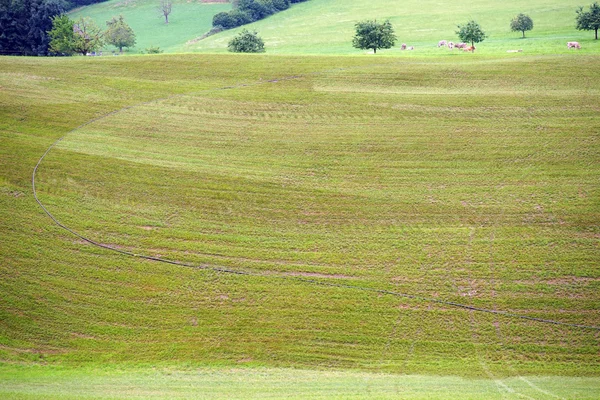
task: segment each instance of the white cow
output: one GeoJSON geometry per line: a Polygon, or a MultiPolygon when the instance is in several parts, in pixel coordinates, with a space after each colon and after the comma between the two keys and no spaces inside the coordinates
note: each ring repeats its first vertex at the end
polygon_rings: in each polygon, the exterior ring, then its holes
{"type": "Polygon", "coordinates": [[[581,45],[577,42],[567,42],[567,48],[570,49],[572,48],[581,49],[581,45]]]}
{"type": "Polygon", "coordinates": [[[438,48],[441,47],[446,46],[448,42],[446,40],[442,40],[438,42],[438,48]]]}

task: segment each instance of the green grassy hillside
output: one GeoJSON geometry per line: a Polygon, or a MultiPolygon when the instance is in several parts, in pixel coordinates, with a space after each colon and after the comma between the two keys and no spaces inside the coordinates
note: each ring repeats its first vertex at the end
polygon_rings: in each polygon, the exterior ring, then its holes
{"type": "MultiPolygon", "coordinates": [[[[136,47],[127,50],[131,53],[139,53],[152,46],[168,52],[205,33],[211,28],[213,16],[219,12],[231,10],[231,5],[224,3],[202,3],[198,1],[174,1],[171,14],[169,18],[169,24],[165,24],[164,18],[158,10],[159,0],[113,0],[101,3],[90,6],[80,8],[69,13],[70,18],[91,17],[102,29],[106,29],[106,22],[114,16],[123,15],[126,21],[132,28],[136,35],[136,47]]],[[[107,46],[104,51],[112,51],[113,47],[107,46]]]]}
{"type": "Polygon", "coordinates": [[[533,386],[506,377],[549,376],[598,376],[597,330],[547,324],[462,309],[442,304],[342,287],[346,285],[380,289],[574,324],[600,326],[598,222],[600,215],[598,119],[599,89],[598,56],[578,54],[566,56],[524,57],[435,58],[299,57],[203,55],[51,59],[1,58],[0,163],[0,359],[7,363],[160,365],[176,368],[203,366],[278,367],[356,369],[379,372],[492,379],[499,392],[513,397],[534,392],[577,398],[579,389],[593,394],[596,380],[565,380],[569,395],[534,377],[533,386]],[[53,142],[75,127],[102,117],[68,134],[43,161],[36,180],[41,201],[67,226],[101,243],[126,251],[204,266],[245,271],[252,275],[239,275],[141,260],[92,246],[54,225],[33,200],[30,180],[33,166],[53,142]]]}
{"type": "Polygon", "coordinates": [[[167,26],[162,22],[154,1],[144,0],[130,1],[113,0],[78,10],[73,16],[89,16],[102,24],[113,16],[122,13],[138,35],[138,49],[143,49],[151,45],[159,45],[168,52],[227,52],[227,42],[243,28],[257,30],[265,42],[268,53],[281,54],[360,54],[365,52],[352,48],[351,41],[354,34],[354,23],[364,19],[390,19],[394,25],[399,41],[398,46],[381,53],[408,56],[435,55],[463,55],[458,50],[438,49],[437,42],[443,39],[457,41],[456,26],[473,18],[480,23],[489,37],[478,48],[478,53],[497,54],[518,49],[530,54],[544,54],[567,53],[566,42],[574,40],[582,43],[582,53],[600,53],[600,44],[593,40],[593,32],[577,31],[575,27],[575,11],[582,3],[577,1],[535,0],[525,3],[513,0],[500,3],[487,0],[477,0],[468,4],[449,1],[438,2],[409,0],[403,2],[351,0],[313,0],[295,5],[289,9],[258,22],[218,34],[202,40],[194,40],[209,30],[213,15],[230,7],[222,4],[203,4],[184,2],[176,3],[173,9],[172,22],[167,26]],[[509,26],[511,20],[517,13],[525,13],[531,16],[534,22],[534,30],[527,33],[527,39],[521,39],[521,32],[511,32],[509,26]],[[400,42],[415,46],[415,51],[402,53],[399,48],[400,42]]]}
{"type": "MultiPolygon", "coordinates": [[[[360,54],[365,51],[352,49],[351,40],[354,34],[354,23],[364,19],[390,19],[395,28],[399,42],[415,46],[415,51],[401,53],[407,55],[459,53],[437,48],[438,41],[443,39],[457,41],[456,26],[474,18],[490,37],[477,48],[482,53],[503,53],[511,49],[521,49],[530,54],[566,52],[566,41],[577,40],[583,43],[582,51],[599,53],[600,47],[593,39],[593,33],[575,30],[575,11],[581,3],[573,0],[567,2],[558,0],[504,1],[500,3],[487,0],[476,0],[468,3],[445,1],[441,2],[412,0],[399,2],[352,0],[313,0],[300,4],[287,11],[250,25],[251,29],[258,31],[263,38],[268,52],[273,53],[306,53],[315,54],[348,53],[360,54]],[[520,32],[510,32],[510,20],[520,12],[530,15],[534,22],[534,30],[527,33],[527,40],[520,39],[520,32]]],[[[238,30],[233,30],[181,48],[186,51],[226,51],[227,43],[238,30]]],[[[401,51],[397,45],[395,49],[385,50],[385,54],[397,54],[401,51]]]]}

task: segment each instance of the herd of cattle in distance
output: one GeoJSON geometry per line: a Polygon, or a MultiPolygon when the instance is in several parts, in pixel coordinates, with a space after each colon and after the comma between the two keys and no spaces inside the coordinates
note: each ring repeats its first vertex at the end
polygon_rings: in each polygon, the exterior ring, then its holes
{"type": "Polygon", "coordinates": [[[463,51],[468,51],[472,52],[475,50],[475,46],[470,46],[466,43],[456,43],[456,44],[451,41],[442,40],[438,42],[438,48],[440,47],[444,47],[446,46],[451,49],[457,48],[459,49],[463,49],[463,51]]]}
{"type": "MultiPolygon", "coordinates": [[[[438,42],[438,48],[443,47],[447,47],[451,49],[456,48],[463,49],[463,51],[469,51],[471,52],[475,50],[475,46],[470,46],[465,43],[454,43],[450,41],[442,40],[438,42]]],[[[581,49],[581,45],[577,42],[567,42],[567,48],[570,49],[574,48],[577,49],[581,49]]],[[[406,47],[405,43],[401,49],[404,50],[406,47]]],[[[408,50],[413,50],[412,45],[408,50]]]]}
{"type": "MultiPolygon", "coordinates": [[[[475,46],[469,46],[468,44],[464,43],[459,43],[455,44],[452,42],[448,42],[445,40],[443,40],[438,43],[438,48],[443,46],[447,46],[451,49],[456,48],[462,49],[465,51],[471,51],[471,52],[475,50],[475,46]]],[[[407,46],[404,42],[399,49],[404,50],[414,50],[414,46],[407,46]]]]}

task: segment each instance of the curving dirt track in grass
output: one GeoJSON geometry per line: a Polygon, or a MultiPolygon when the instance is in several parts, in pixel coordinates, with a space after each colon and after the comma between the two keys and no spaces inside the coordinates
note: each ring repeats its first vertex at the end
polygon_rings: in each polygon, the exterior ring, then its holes
{"type": "MultiPolygon", "coordinates": [[[[462,309],[466,311],[493,314],[505,318],[526,320],[538,323],[565,326],[573,328],[600,331],[600,327],[533,317],[500,310],[475,307],[467,304],[382,289],[315,279],[300,275],[279,275],[267,274],[249,270],[235,269],[211,265],[202,265],[194,264],[136,253],[98,242],[77,232],[60,221],[50,212],[39,198],[36,189],[36,175],[48,153],[62,141],[68,135],[88,125],[133,108],[187,95],[201,93],[208,93],[218,91],[239,89],[245,87],[266,84],[276,84],[281,81],[296,79],[311,75],[321,75],[328,72],[344,70],[342,67],[330,70],[299,75],[284,77],[267,81],[261,81],[205,90],[198,92],[175,95],[143,102],[116,110],[89,121],[67,132],[48,147],[35,166],[32,175],[32,188],[35,200],[46,214],[53,220],[56,225],[82,240],[94,246],[127,256],[189,268],[208,270],[219,273],[252,276],[298,282],[308,284],[368,292],[379,295],[386,295],[442,305],[462,309]]],[[[364,68],[364,66],[359,66],[355,68],[364,68]]],[[[374,64],[367,67],[377,66],[374,64]]]]}

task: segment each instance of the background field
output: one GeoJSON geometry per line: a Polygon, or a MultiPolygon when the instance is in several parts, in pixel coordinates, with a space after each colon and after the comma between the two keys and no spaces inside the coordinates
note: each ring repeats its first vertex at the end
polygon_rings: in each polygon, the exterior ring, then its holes
{"type": "MultiPolygon", "coordinates": [[[[438,41],[443,39],[457,41],[456,26],[473,19],[480,23],[489,38],[478,46],[478,51],[489,54],[503,53],[511,49],[521,49],[531,54],[566,53],[566,41],[579,40],[586,52],[599,52],[600,48],[593,38],[593,33],[575,30],[575,10],[584,3],[572,0],[568,1],[552,0],[514,1],[492,2],[488,0],[477,0],[467,3],[445,1],[441,2],[412,0],[401,1],[327,0],[312,0],[295,6],[289,10],[253,24],[248,27],[259,32],[269,53],[346,54],[358,54],[366,52],[352,48],[351,40],[354,34],[354,23],[366,19],[389,19],[394,26],[399,42],[394,49],[380,51],[386,54],[401,54],[406,57],[434,54],[457,55],[462,53],[437,48],[438,41]],[[526,34],[527,40],[520,39],[521,32],[510,32],[510,20],[520,12],[530,15],[534,22],[534,29],[526,34]],[[416,50],[412,52],[401,52],[399,47],[400,42],[415,46],[416,50]]],[[[178,49],[185,51],[200,51],[221,52],[226,51],[228,42],[239,29],[225,32],[202,41],[178,49]]]]}
{"type": "Polygon", "coordinates": [[[137,52],[151,45],[158,45],[167,52],[227,52],[227,42],[243,28],[257,30],[265,42],[268,54],[360,54],[365,52],[352,48],[351,41],[354,34],[354,23],[366,19],[390,19],[395,27],[399,42],[395,48],[381,51],[382,54],[400,54],[404,57],[417,57],[425,55],[464,56],[461,52],[437,48],[438,41],[442,39],[457,41],[456,26],[473,18],[480,23],[489,37],[478,48],[478,52],[486,54],[500,54],[510,50],[521,49],[528,54],[567,53],[566,42],[575,40],[582,43],[582,53],[600,53],[600,45],[593,38],[593,32],[575,30],[575,11],[578,6],[588,6],[589,2],[550,0],[533,0],[526,3],[512,0],[500,3],[487,0],[476,0],[468,4],[445,1],[441,2],[409,0],[404,2],[377,0],[312,0],[294,5],[290,9],[244,27],[224,32],[200,41],[195,40],[210,29],[213,14],[231,8],[226,4],[201,4],[197,2],[180,2],[174,4],[171,22],[167,27],[156,10],[157,0],[112,0],[107,2],[80,9],[73,13],[72,17],[89,16],[102,26],[113,16],[122,13],[133,28],[138,38],[137,52]],[[511,32],[509,26],[511,19],[520,12],[530,15],[534,22],[534,30],[526,33],[528,39],[522,40],[520,32],[511,32]],[[399,43],[405,43],[417,47],[414,52],[400,52],[399,43]]]}
{"type": "MultiPolygon", "coordinates": [[[[165,24],[165,20],[158,8],[159,0],[112,0],[81,8],[69,12],[70,18],[89,17],[93,19],[99,27],[106,30],[106,22],[115,16],[123,15],[126,21],[132,28],[136,35],[136,45],[130,49],[125,49],[125,53],[139,53],[150,47],[158,47],[162,50],[170,52],[190,40],[200,36],[211,29],[213,16],[222,11],[227,11],[231,9],[231,5],[224,3],[202,3],[198,1],[174,1],[171,15],[169,17],[169,24],[165,24]]],[[[115,50],[114,46],[106,46],[105,51],[115,50]]]]}
{"type": "MultiPolygon", "coordinates": [[[[361,57],[178,56],[51,59],[1,58],[1,147],[0,358],[6,363],[5,376],[27,378],[15,365],[26,363],[81,365],[164,365],[170,368],[221,367],[269,368],[265,375],[275,383],[279,372],[270,368],[341,369],[436,376],[463,376],[468,389],[484,378],[481,391],[496,390],[499,396],[594,398],[598,392],[598,331],[534,323],[401,298],[300,282],[297,277],[384,289],[586,325],[599,325],[598,295],[599,143],[597,56],[567,56],[398,59],[361,57]],[[239,276],[137,260],[90,246],[52,224],[31,198],[31,169],[48,146],[71,129],[111,111],[137,104],[70,133],[43,163],[38,176],[39,197],[63,223],[96,240],[126,250],[198,264],[254,271],[258,276],[239,276]],[[567,390],[536,376],[593,377],[558,380],[567,390]]],[[[4,390],[22,393],[43,388],[6,381],[4,390]]],[[[51,380],[55,371],[39,373],[51,380]]]]}

